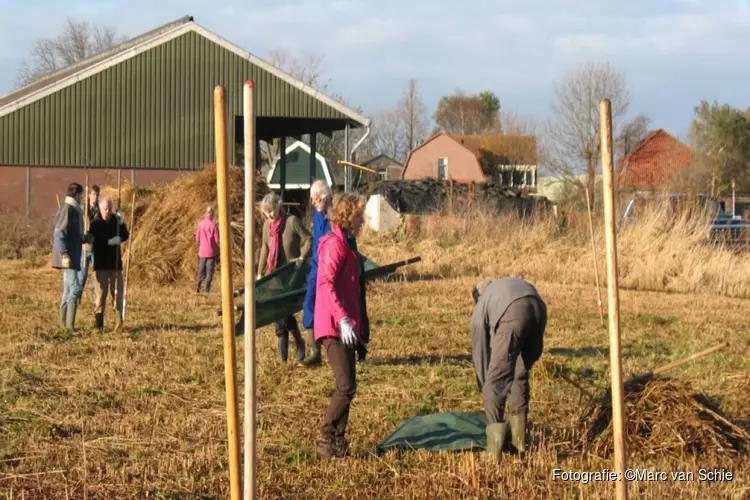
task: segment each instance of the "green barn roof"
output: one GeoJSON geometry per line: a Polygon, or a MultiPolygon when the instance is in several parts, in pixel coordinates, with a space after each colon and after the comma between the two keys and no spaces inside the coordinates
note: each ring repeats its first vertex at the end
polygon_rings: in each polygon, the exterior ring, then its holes
{"type": "Polygon", "coordinates": [[[327,133],[347,127],[369,127],[370,120],[339,102],[302,83],[263,60],[202,27],[186,16],[52,74],[0,98],[0,165],[111,168],[197,169],[214,161],[213,92],[217,85],[223,85],[227,91],[228,140],[236,163],[242,141],[242,86],[247,79],[255,82],[257,123],[256,136],[261,139],[316,133],[327,133]]]}

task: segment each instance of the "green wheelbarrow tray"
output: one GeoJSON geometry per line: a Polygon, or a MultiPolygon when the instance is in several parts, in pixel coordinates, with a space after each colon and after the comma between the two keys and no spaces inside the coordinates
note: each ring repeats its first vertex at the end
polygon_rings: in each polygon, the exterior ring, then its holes
{"type": "MultiPolygon", "coordinates": [[[[255,311],[256,329],[284,319],[302,310],[306,291],[306,279],[309,272],[309,262],[305,261],[299,270],[294,270],[294,262],[281,267],[274,272],[256,281],[255,311]]],[[[417,262],[421,260],[419,256],[381,266],[363,256],[365,269],[363,277],[367,283],[384,277],[394,272],[400,267],[417,262]]],[[[235,335],[244,335],[244,308],[240,306],[235,306],[235,311],[238,316],[238,320],[235,326],[235,335]]],[[[236,298],[244,293],[244,289],[240,289],[233,294],[236,298]]]]}

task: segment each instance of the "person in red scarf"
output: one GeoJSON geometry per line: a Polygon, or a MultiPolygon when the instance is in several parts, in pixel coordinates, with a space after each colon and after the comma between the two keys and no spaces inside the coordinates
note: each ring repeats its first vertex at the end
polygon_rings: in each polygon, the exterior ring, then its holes
{"type": "MultiPolygon", "coordinates": [[[[268,193],[261,202],[261,210],[267,219],[263,225],[262,236],[262,243],[258,266],[258,277],[271,273],[279,267],[294,261],[299,267],[310,253],[312,242],[311,234],[296,216],[283,213],[282,199],[275,193],[268,193]]],[[[305,356],[305,344],[294,315],[290,315],[286,319],[276,322],[276,332],[281,361],[286,361],[288,356],[289,340],[290,332],[294,338],[297,348],[296,358],[298,362],[303,360],[305,356]]]]}
{"type": "Polygon", "coordinates": [[[363,313],[361,287],[361,269],[359,256],[354,247],[354,241],[364,222],[365,199],[355,194],[343,194],[334,199],[330,214],[331,232],[320,239],[318,251],[319,264],[316,286],[316,296],[314,308],[314,333],[316,341],[321,341],[335,376],[334,391],[325,415],[321,438],[317,444],[317,453],[321,458],[343,457],[348,454],[348,445],[345,437],[351,402],[356,392],[355,351],[357,344],[364,344],[363,331],[363,313]]]}

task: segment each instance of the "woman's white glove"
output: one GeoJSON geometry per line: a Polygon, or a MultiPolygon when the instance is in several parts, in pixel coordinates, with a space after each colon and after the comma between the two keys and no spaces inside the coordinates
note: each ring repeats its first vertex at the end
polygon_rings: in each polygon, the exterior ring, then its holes
{"type": "Polygon", "coordinates": [[[340,322],[341,340],[346,346],[352,347],[356,345],[357,341],[357,337],[354,329],[348,317],[344,317],[340,322]]]}

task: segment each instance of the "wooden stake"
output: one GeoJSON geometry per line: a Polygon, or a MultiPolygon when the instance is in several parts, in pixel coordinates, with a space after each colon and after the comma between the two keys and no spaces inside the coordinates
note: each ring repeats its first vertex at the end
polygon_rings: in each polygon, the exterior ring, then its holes
{"type": "Polygon", "coordinates": [[[244,267],[244,284],[246,297],[244,303],[244,340],[245,398],[244,405],[245,415],[244,438],[244,500],[252,500],[256,499],[256,380],[255,359],[256,343],[255,320],[255,267],[254,263],[255,219],[255,144],[256,140],[255,121],[255,102],[254,81],[247,81],[243,87],[244,121],[245,180],[244,221],[245,246],[244,267]]]}
{"type": "MultiPolygon", "coordinates": [[[[89,204],[89,172],[86,168],[85,187],[85,202],[84,200],[85,207],[84,228],[84,232],[88,232],[90,224],[89,223],[89,217],[90,213],[89,204]]],[[[83,265],[86,265],[87,254],[87,250],[84,244],[83,253],[83,265]]]]}
{"type": "Polygon", "coordinates": [[[693,354],[687,357],[657,368],[651,371],[650,374],[657,375],[672,369],[689,362],[702,358],[729,346],[729,342],[724,342],[715,346],[693,354]]]}
{"type": "Polygon", "coordinates": [[[215,149],[220,244],[223,334],[224,342],[225,385],[227,421],[228,454],[231,500],[239,500],[241,496],[241,478],[239,468],[239,442],[236,373],[236,356],[234,334],[234,319],[232,275],[230,214],[228,204],[228,174],[225,89],[221,86],[217,86],[214,91],[215,149]]]}
{"type": "Polygon", "coordinates": [[[625,473],[627,466],[627,455],[624,428],[624,388],[622,375],[619,306],[616,228],[614,205],[613,160],[613,148],[611,103],[610,99],[602,99],[599,106],[600,118],[600,138],[602,162],[602,170],[604,187],[603,192],[605,223],[608,296],[609,336],[610,340],[610,362],[613,428],[615,459],[614,471],[619,474],[619,479],[616,483],[616,499],[626,500],[628,495],[627,489],[628,483],[625,473]]]}
{"type": "Polygon", "coordinates": [[[133,243],[134,229],[134,218],[136,198],[136,193],[135,186],[133,186],[129,231],[129,238],[128,249],[126,259],[127,267],[125,270],[125,274],[123,286],[123,299],[122,320],[125,320],[127,300],[128,278],[131,267],[131,252],[133,243]]]}
{"type": "Polygon", "coordinates": [[[596,290],[597,290],[597,301],[601,325],[604,326],[603,307],[601,291],[599,278],[598,265],[593,225],[592,211],[589,198],[588,186],[584,184],[586,199],[590,232],[592,251],[592,255],[594,266],[596,290]]]}
{"type": "Polygon", "coordinates": [[[118,175],[117,188],[118,192],[117,201],[117,211],[119,211],[121,206],[121,171],[122,170],[118,169],[118,175]]]}

